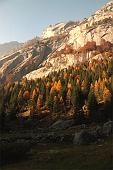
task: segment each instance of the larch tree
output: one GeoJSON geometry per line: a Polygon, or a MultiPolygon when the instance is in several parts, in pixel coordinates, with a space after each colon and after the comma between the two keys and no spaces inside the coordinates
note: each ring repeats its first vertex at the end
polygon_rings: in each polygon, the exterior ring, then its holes
{"type": "Polygon", "coordinates": [[[94,93],[94,89],[92,88],[91,87],[88,95],[88,102],[87,100],[89,113],[91,119],[95,121],[97,117],[96,118],[96,114],[98,107],[98,105],[96,97],[94,93]]]}

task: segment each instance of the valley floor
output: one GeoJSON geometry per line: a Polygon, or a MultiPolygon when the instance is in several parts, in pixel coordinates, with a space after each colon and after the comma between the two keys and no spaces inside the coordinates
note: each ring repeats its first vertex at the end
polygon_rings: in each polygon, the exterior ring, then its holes
{"type": "Polygon", "coordinates": [[[11,162],[6,164],[0,168],[2,170],[112,170],[113,168],[113,137],[109,137],[109,138],[105,140],[105,141],[98,144],[82,145],[76,146],[68,144],[69,145],[64,144],[60,145],[52,144],[47,144],[39,145],[39,144],[35,146],[30,150],[29,154],[26,158],[21,161],[11,162]]]}

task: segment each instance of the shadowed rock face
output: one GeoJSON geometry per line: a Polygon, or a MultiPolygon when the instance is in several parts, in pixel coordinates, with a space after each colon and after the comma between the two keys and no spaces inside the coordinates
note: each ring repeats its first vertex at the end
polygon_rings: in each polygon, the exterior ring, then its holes
{"type": "Polygon", "coordinates": [[[94,129],[87,130],[89,129],[84,129],[79,132],[76,132],[73,140],[73,144],[77,145],[84,144],[88,144],[93,142],[97,142],[98,140],[98,142],[106,137],[111,136],[113,133],[113,121],[109,121],[105,123],[104,123],[102,127],[101,126],[97,126],[94,131],[94,129]]]}
{"type": "Polygon", "coordinates": [[[3,43],[5,44],[0,44],[0,58],[1,58],[5,55],[6,55],[12,51],[13,51],[20,47],[22,44],[16,41],[11,41],[13,42],[3,43]]]}
{"type": "Polygon", "coordinates": [[[78,145],[82,144],[86,144],[96,141],[96,137],[94,133],[89,132],[85,130],[80,131],[82,132],[75,133],[75,136],[73,142],[76,146],[77,143],[78,145]]]}
{"type": "MultiPolygon", "coordinates": [[[[43,35],[39,38],[35,38],[26,43],[18,50],[14,53],[5,57],[0,58],[0,81],[2,82],[12,80],[16,80],[20,79],[24,76],[25,76],[29,79],[35,79],[40,77],[47,76],[50,72],[54,71],[58,71],[60,69],[66,68],[70,65],[75,64],[75,66],[77,62],[81,62],[84,60],[84,56],[76,55],[71,53],[65,54],[61,54],[60,51],[65,48],[66,45],[71,45],[74,50],[76,50],[83,46],[88,42],[90,42],[95,41],[98,46],[100,44],[102,39],[103,39],[112,43],[113,43],[113,1],[111,1],[105,5],[100,9],[93,15],[87,19],[82,20],[84,21],[78,22],[73,22],[71,21],[67,23],[60,23],[53,25],[49,26],[42,34],[43,35]]],[[[85,56],[85,60],[89,60],[91,55],[90,53],[85,56]]]]}
{"type": "Polygon", "coordinates": [[[7,79],[10,79],[10,74],[13,79],[13,80],[17,80],[21,78],[25,75],[31,71],[34,71],[32,70],[37,69],[44,59],[46,59],[46,56],[51,52],[51,48],[44,44],[39,44],[39,46],[38,47],[34,46],[30,47],[30,50],[29,48],[20,50],[10,55],[5,57],[0,60],[0,69],[1,81],[7,81],[7,79]]]}

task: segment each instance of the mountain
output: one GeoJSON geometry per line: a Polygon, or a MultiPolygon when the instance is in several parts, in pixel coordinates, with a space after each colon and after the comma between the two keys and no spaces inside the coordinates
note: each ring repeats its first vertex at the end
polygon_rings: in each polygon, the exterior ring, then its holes
{"type": "Polygon", "coordinates": [[[86,18],[81,21],[74,22],[70,21],[66,23],[58,23],[54,25],[51,25],[43,31],[41,37],[37,38],[37,37],[29,41],[23,45],[20,49],[15,52],[0,59],[0,80],[1,82],[21,79],[24,75],[29,79],[35,79],[41,77],[46,76],[51,72],[60,70],[64,68],[68,68],[71,65],[75,65],[79,62],[86,60],[92,60],[93,58],[100,59],[104,56],[100,55],[91,55],[95,51],[94,46],[98,47],[98,46],[103,44],[107,46],[108,44],[112,45],[113,41],[113,1],[111,1],[105,5],[94,14],[88,18],[86,18]],[[85,49],[88,44],[93,47],[91,50],[86,52],[86,54],[82,53],[84,47],[85,49]]]}
{"type": "Polygon", "coordinates": [[[2,56],[9,54],[7,53],[12,53],[12,51],[17,50],[20,46],[22,44],[16,41],[11,41],[13,42],[3,43],[5,44],[0,44],[0,58],[4,57],[2,56]]]}

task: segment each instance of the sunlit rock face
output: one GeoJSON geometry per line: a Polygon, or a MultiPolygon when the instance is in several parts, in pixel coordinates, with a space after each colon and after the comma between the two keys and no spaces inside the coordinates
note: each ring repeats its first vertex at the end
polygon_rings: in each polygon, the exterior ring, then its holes
{"type": "Polygon", "coordinates": [[[101,39],[103,38],[107,41],[113,42],[113,1],[112,1],[108,3],[103,7],[99,10],[93,15],[87,19],[86,19],[83,21],[76,27],[71,30],[69,34],[69,41],[70,43],[74,43],[75,48],[79,48],[80,46],[84,46],[84,43],[85,45],[87,41],[94,41],[98,44],[100,44],[101,39]]]}

